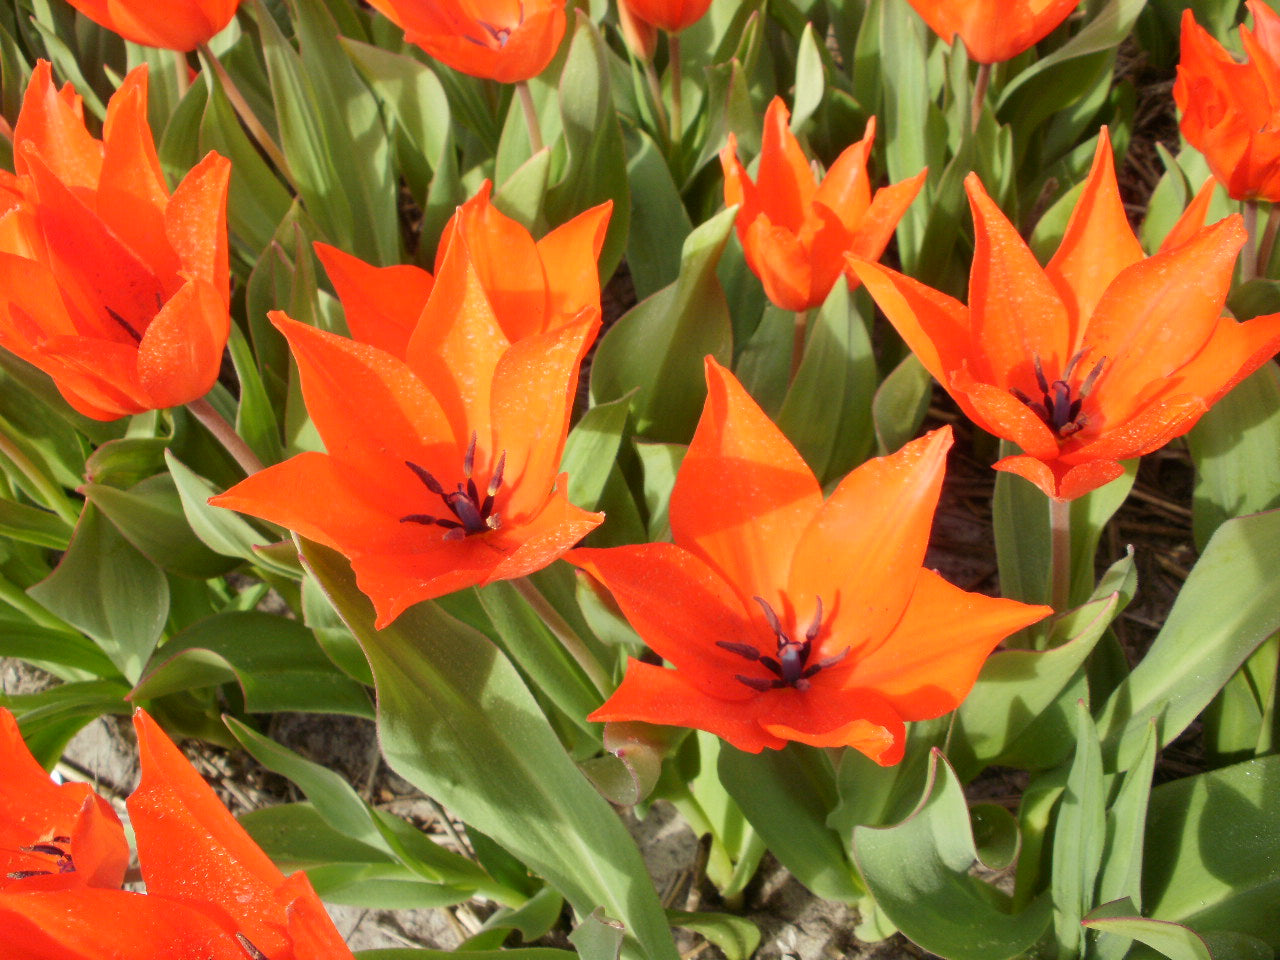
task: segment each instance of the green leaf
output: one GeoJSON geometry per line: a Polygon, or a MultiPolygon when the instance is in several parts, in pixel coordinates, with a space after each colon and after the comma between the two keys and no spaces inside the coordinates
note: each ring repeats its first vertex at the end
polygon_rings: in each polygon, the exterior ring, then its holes
{"type": "Polygon", "coordinates": [[[626,313],[600,341],[592,366],[591,391],[595,403],[617,399],[633,392],[632,407],[639,433],[650,439],[687,443],[699,416],[706,393],[703,359],[708,353],[724,364],[730,357],[731,329],[726,302],[714,271],[732,228],[736,208],[730,208],[698,227],[684,242],[680,278],[626,313]]]}
{"type": "Polygon", "coordinates": [[[792,109],[790,126],[792,131],[799,131],[821,104],[825,87],[822,57],[816,32],[811,21],[805,24],[796,57],[794,105],[792,109]]]}
{"type": "Polygon", "coordinates": [[[6,620],[0,621],[0,657],[13,657],[38,665],[65,680],[79,680],[85,672],[91,676],[107,678],[117,675],[117,669],[106,655],[90,640],[82,635],[24,622],[6,620]]]}
{"type": "Polygon", "coordinates": [[[365,689],[338,670],[319,648],[312,633],[295,620],[257,611],[230,611],[206,618],[175,635],[161,650],[132,695],[143,700],[236,679],[244,692],[246,711],[253,713],[288,711],[341,714],[371,717],[372,711],[365,689]]]}
{"type": "Polygon", "coordinates": [[[420,880],[399,864],[344,864],[325,864],[307,869],[306,873],[317,894],[327,902],[372,909],[407,910],[443,907],[469,900],[475,892],[470,889],[437,884],[420,880]]]}
{"type": "Polygon", "coordinates": [[[675,480],[687,449],[687,445],[635,442],[634,448],[641,462],[643,471],[643,490],[648,517],[648,539],[652,541],[670,540],[669,506],[675,480]]]}
{"type": "Polygon", "coordinates": [[[169,587],[163,573],[136,549],[90,504],[83,510],[70,545],[52,574],[26,591],[45,608],[92,637],[127,679],[136,682],[163,632],[169,609],[169,587]]]}
{"type": "Polygon", "coordinates": [[[748,960],[758,947],[761,937],[759,928],[748,918],[723,913],[707,912],[687,912],[676,910],[667,910],[668,917],[672,924],[700,934],[717,947],[725,954],[726,960],[748,960]]]}
{"type": "Polygon", "coordinates": [[[1075,956],[1081,952],[1082,941],[1080,920],[1093,903],[1095,884],[1101,867],[1105,834],[1105,796],[1101,752],[1092,718],[1085,703],[1077,700],[1076,718],[1076,752],[1067,776],[1066,787],[1060,802],[1054,833],[1051,890],[1055,908],[1054,921],[1059,949],[1063,957],[1075,956]]]}
{"type": "Polygon", "coordinates": [[[239,822],[273,861],[284,870],[302,869],[329,863],[388,864],[393,862],[391,856],[383,849],[369,845],[343,832],[323,817],[312,803],[286,803],[249,811],[238,818],[239,822]]]}
{"type": "Polygon", "coordinates": [[[568,495],[570,502],[587,510],[595,510],[603,492],[612,465],[616,459],[630,408],[629,399],[624,398],[595,406],[584,414],[568,434],[561,462],[561,470],[569,475],[568,495]]]}
{"type": "Polygon", "coordinates": [[[572,952],[548,948],[533,948],[467,951],[453,951],[405,948],[359,950],[354,955],[361,960],[457,960],[461,957],[467,960],[573,960],[578,955],[572,952]]]}
{"type": "MultiPolygon", "coordinates": [[[[1243,960],[1251,954],[1234,950],[1229,953],[1219,953],[1212,951],[1207,940],[1186,926],[1166,921],[1144,918],[1139,915],[1132,902],[1127,898],[1099,906],[1082,920],[1082,926],[1110,935],[1099,942],[1100,947],[1108,948],[1111,943],[1118,944],[1114,950],[1109,950],[1109,955],[1125,956],[1129,943],[1135,940],[1157,951],[1159,956],[1174,960],[1243,960]]],[[[1269,957],[1271,954],[1251,955],[1269,957]]]]}
{"type": "Polygon", "coordinates": [[[1011,914],[996,905],[1000,900],[999,892],[969,874],[978,856],[971,830],[969,812],[959,780],[939,752],[935,752],[925,790],[917,810],[899,825],[881,828],[857,827],[853,836],[854,858],[869,890],[892,923],[919,946],[953,960],[999,960],[1019,956],[1039,940],[1050,924],[1051,903],[1042,897],[1021,913],[1011,914]]]}
{"type": "Polygon", "coordinates": [[[675,280],[681,268],[681,246],[693,228],[666,160],[649,135],[644,130],[626,130],[628,161],[627,172],[631,190],[631,216],[627,250],[627,260],[637,298],[643,300],[675,280]]]}
{"type": "Polygon", "coordinates": [[[0,502],[0,535],[22,542],[57,550],[65,550],[69,544],[72,530],[65,521],[56,515],[35,507],[22,504],[3,498],[0,502]]]}
{"type": "Polygon", "coordinates": [[[933,382],[932,377],[913,354],[908,354],[876,389],[872,405],[872,414],[879,456],[895,452],[917,434],[930,402],[933,382]]]}
{"type": "Polygon", "coordinates": [[[1143,887],[1146,898],[1145,908],[1154,919],[1186,923],[1198,929],[1235,931],[1260,938],[1272,947],[1280,947],[1280,820],[1274,813],[1280,806],[1280,755],[1272,755],[1161,785],[1152,792],[1147,823],[1143,887]]]}
{"type": "Polygon", "coordinates": [[[569,938],[574,945],[581,960],[616,960],[620,957],[623,945],[625,928],[617,921],[606,917],[598,907],[570,933],[569,938]]]}
{"type": "Polygon", "coordinates": [[[1256,647],[1280,627],[1280,580],[1274,573],[1280,566],[1280,510],[1226,521],[1214,534],[1177,597],[1165,623],[1149,651],[1108,700],[1097,722],[1105,753],[1119,769],[1127,769],[1141,751],[1149,719],[1157,718],[1161,746],[1170,743],[1192,722],[1256,647]]]}
{"type": "Polygon", "coordinates": [[[515,670],[486,637],[450,617],[431,604],[418,604],[385,630],[374,631],[372,606],[356,587],[349,565],[333,551],[304,541],[303,552],[309,567],[363,646],[373,668],[378,694],[379,735],[385,757],[396,771],[515,854],[564,893],[582,917],[601,906],[626,924],[628,933],[652,960],[676,960],[674,944],[636,846],[615,814],[574,767],[515,670]]]}

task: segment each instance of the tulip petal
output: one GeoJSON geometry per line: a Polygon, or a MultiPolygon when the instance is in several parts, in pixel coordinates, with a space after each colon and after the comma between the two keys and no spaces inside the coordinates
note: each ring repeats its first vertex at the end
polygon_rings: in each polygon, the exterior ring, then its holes
{"type": "Polygon", "coordinates": [[[328,244],[316,242],[314,248],[338,294],[353,339],[376,347],[401,359],[405,357],[409,340],[434,284],[431,273],[411,265],[399,265],[382,268],[373,266],[328,244]]]}
{"type": "Polygon", "coordinates": [[[815,613],[817,600],[822,600],[824,612],[822,656],[831,656],[848,646],[850,658],[860,658],[887,640],[913,593],[915,577],[923,562],[943,480],[947,453],[953,441],[950,428],[942,428],[908,444],[895,454],[869,460],[849,474],[820,508],[796,544],[787,591],[798,623],[807,623],[815,613]]]}
{"type": "Polygon", "coordinates": [[[483,583],[526,576],[549,565],[576,545],[603,521],[604,514],[582,510],[567,500],[567,474],[559,477],[555,490],[537,514],[507,532],[506,555],[492,570],[483,583]]]}
{"type": "Polygon", "coordinates": [[[963,365],[951,374],[951,393],[970,418],[989,432],[1018,444],[1030,456],[1045,459],[1054,459],[1059,453],[1059,442],[1043,421],[1025,404],[1007,390],[977,381],[966,366],[963,365]]]}
{"type": "Polygon", "coordinates": [[[821,204],[837,214],[842,223],[850,230],[856,229],[862,221],[872,201],[867,165],[876,130],[875,116],[871,116],[867,123],[862,140],[846,148],[828,170],[813,197],[813,203],[821,204]]]}
{"type": "Polygon", "coordinates": [[[740,237],[748,264],[760,280],[769,299],[781,309],[796,311],[808,309],[815,305],[810,297],[813,285],[810,255],[795,235],[785,227],[773,224],[765,213],[760,213],[740,237]]]}
{"type": "Polygon", "coordinates": [[[1093,163],[1082,194],[1073,211],[1059,247],[1045,269],[1045,274],[1056,289],[1067,309],[1068,323],[1067,344],[1074,346],[1107,287],[1123,269],[1142,260],[1145,255],[1130,225],[1121,200],[1115,174],[1112,148],[1107,128],[1103,127],[1099,135],[1093,163]]]}
{"type": "Polygon", "coordinates": [[[781,97],[774,97],[767,108],[764,123],[762,144],[756,181],[757,195],[763,210],[771,222],[795,234],[804,226],[806,213],[817,189],[814,174],[798,142],[789,127],[790,113],[781,97]]]}
{"type": "Polygon", "coordinates": [[[889,703],[874,690],[821,690],[815,685],[813,695],[804,695],[792,690],[782,690],[759,698],[769,706],[759,717],[759,724],[768,732],[782,739],[800,742],[817,747],[851,747],[860,751],[881,766],[890,766],[900,762],[905,751],[906,729],[902,719],[889,703]]]}
{"type": "MultiPolygon", "coordinates": [[[[71,187],[93,189],[97,187],[103,162],[103,145],[89,134],[84,124],[82,100],[69,84],[59,91],[54,87],[51,64],[45,60],[38,60],[26,89],[20,113],[13,132],[14,145],[30,143],[53,170],[53,175],[71,187]]],[[[14,149],[14,170],[19,174],[27,174],[26,150],[14,149]]]]}
{"type": "Polygon", "coordinates": [[[908,179],[877,190],[865,214],[857,225],[849,254],[858,259],[874,261],[880,258],[892,237],[900,220],[922,189],[928,174],[927,169],[908,179]]]}
{"type": "Polygon", "coordinates": [[[756,628],[744,612],[740,598],[711,567],[690,551],[671,543],[659,542],[604,549],[577,549],[565,558],[591,575],[608,589],[631,625],[657,654],[675,666],[687,681],[706,695],[724,700],[746,700],[756,692],[733,678],[747,667],[746,659],[716,645],[718,641],[751,643],[756,628]]]}
{"type": "Polygon", "coordinates": [[[939,716],[956,708],[968,693],[989,653],[1003,638],[1050,615],[1051,607],[1025,604],[963,591],[928,569],[920,570],[908,607],[887,641],[876,651],[856,660],[844,682],[856,687],[874,689],[906,720],[921,720],[939,716]]]}
{"type": "Polygon", "coordinates": [[[737,157],[737,138],[731,131],[727,136],[727,144],[719,153],[724,179],[725,207],[737,205],[739,208],[735,222],[741,232],[761,213],[756,186],[737,157]]]}
{"type": "Polygon", "coordinates": [[[822,492],[810,468],[729,371],[708,357],[705,362],[709,397],[677,478],[670,502],[670,521],[676,542],[698,554],[749,602],[752,596],[761,596],[779,610],[794,548],[802,532],[822,504],[822,492]]]}
{"type": "Polygon", "coordinates": [[[182,286],[156,315],[144,333],[137,352],[137,373],[139,381],[151,399],[151,408],[168,408],[201,398],[212,388],[217,379],[230,328],[230,320],[226,304],[215,287],[204,281],[193,279],[182,286]]]}
{"type": "Polygon", "coordinates": [[[211,284],[225,301],[229,301],[229,278],[226,210],[231,169],[230,160],[210,152],[194,167],[176,188],[165,211],[165,235],[176,253],[185,275],[201,279],[211,284]]]}
{"type": "Polygon", "coordinates": [[[84,337],[51,337],[34,352],[31,362],[52,376],[60,393],[74,409],[94,419],[111,420],[150,409],[150,397],[139,381],[137,370],[137,350],[129,345],[84,337]]]}
{"type": "Polygon", "coordinates": [[[1205,225],[1210,205],[1219,182],[1211,175],[1206,180],[1162,242],[1159,251],[1164,252],[1187,242],[1195,236],[1205,225]]]}
{"type": "MultiPolygon", "coordinates": [[[[537,242],[537,250],[546,273],[547,289],[546,323],[551,324],[579,315],[581,309],[600,303],[600,286],[598,260],[604,244],[613,208],[612,201],[607,201],[580,214],[549,233],[537,242]]],[[[508,328],[508,338],[516,339],[508,328]]]]}
{"type": "Polygon", "coordinates": [[[662,725],[689,727],[708,731],[722,738],[740,750],[757,754],[766,748],[781,749],[787,741],[767,731],[756,722],[752,707],[761,697],[746,701],[722,699],[707,695],[679,671],[666,669],[629,658],[623,682],[610,698],[586,719],[595,722],[635,720],[662,725]]]}

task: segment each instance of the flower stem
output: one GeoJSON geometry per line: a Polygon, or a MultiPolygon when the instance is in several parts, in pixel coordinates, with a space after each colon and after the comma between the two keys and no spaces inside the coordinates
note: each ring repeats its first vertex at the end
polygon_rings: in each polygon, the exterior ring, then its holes
{"type": "Polygon", "coordinates": [[[578,635],[526,576],[509,581],[583,670],[602,697],[606,699],[613,686],[603,667],[578,635]]]}
{"type": "Polygon", "coordinates": [[[1259,260],[1258,211],[1258,202],[1254,200],[1245,200],[1242,204],[1242,212],[1246,231],[1248,238],[1248,245],[1245,256],[1241,259],[1241,282],[1246,283],[1252,280],[1257,276],[1259,260]]]}
{"type": "Polygon", "coordinates": [[[0,454],[9,459],[21,472],[39,495],[43,505],[73,528],[78,522],[80,511],[66,495],[61,488],[47,477],[5,433],[0,432],[0,454]]]}
{"type": "Polygon", "coordinates": [[[181,51],[173,51],[178,100],[182,100],[190,88],[189,65],[186,52],[181,51]]]}
{"type": "Polygon", "coordinates": [[[802,362],[807,336],[807,331],[810,315],[810,309],[796,311],[793,338],[793,348],[789,379],[789,383],[794,381],[802,362]]]}
{"type": "Polygon", "coordinates": [[[542,150],[544,146],[537,114],[531,91],[527,81],[521,81],[515,84],[524,114],[531,146],[531,152],[535,154],[542,150]]]}
{"type": "Polygon", "coordinates": [[[655,119],[664,150],[670,146],[671,142],[670,126],[661,90],[661,83],[652,60],[647,58],[644,62],[644,71],[647,83],[654,103],[655,119]]]}
{"type": "Polygon", "coordinates": [[[282,151],[253,112],[247,101],[217,57],[205,42],[196,47],[216,75],[234,109],[248,131],[268,158],[291,183],[293,178],[287,161],[282,151]]]}
{"type": "Polygon", "coordinates": [[[217,412],[206,399],[199,399],[188,403],[186,407],[209,431],[236,461],[248,476],[263,469],[264,465],[254,452],[236,432],[230,423],[217,412]]]}
{"type": "Polygon", "coordinates": [[[671,133],[674,144],[678,147],[682,140],[683,135],[681,45],[678,33],[672,32],[668,34],[668,47],[672,85],[671,133]]]}
{"type": "Polygon", "coordinates": [[[1049,498],[1052,567],[1051,574],[1051,605],[1057,613],[1065,612],[1069,605],[1072,574],[1071,564],[1070,501],[1049,498]]]}
{"type": "Polygon", "coordinates": [[[971,104],[971,128],[975,133],[979,126],[983,107],[990,81],[992,70],[992,64],[982,62],[979,66],[975,82],[971,104]]]}
{"type": "Polygon", "coordinates": [[[1274,249],[1278,231],[1280,231],[1280,214],[1275,203],[1269,203],[1266,224],[1258,248],[1256,264],[1256,275],[1262,277],[1268,277],[1270,263],[1274,249]]]}

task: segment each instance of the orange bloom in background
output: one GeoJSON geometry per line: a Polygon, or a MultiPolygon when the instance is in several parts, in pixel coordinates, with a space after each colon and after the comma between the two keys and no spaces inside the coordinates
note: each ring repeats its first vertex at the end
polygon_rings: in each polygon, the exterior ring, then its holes
{"type": "Polygon", "coordinates": [[[507,83],[526,81],[542,72],[556,53],[566,28],[564,0],[371,0],[369,4],[405,31],[405,38],[448,66],[463,73],[507,83]]]}
{"type": "Polygon", "coordinates": [[[152,0],[68,0],[71,5],[93,21],[133,42],[147,46],[182,51],[191,51],[224,29],[234,16],[240,0],[167,0],[163,4],[152,0]]]}
{"type": "Polygon", "coordinates": [[[333,274],[357,340],[331,335],[273,313],[270,318],[289,340],[299,368],[304,400],[328,452],[302,454],[255,474],[210,502],[273,521],[338,550],[351,560],[360,587],[373,602],[381,629],[412,604],[469,586],[528,575],[559,557],[603,520],[568,503],[565,476],[558,474],[581,361],[600,327],[598,258],[610,207],[591,209],[538,241],[489,204],[487,188],[460,209],[440,246],[444,252],[424,305],[411,320],[378,316],[398,300],[410,310],[428,284],[421,276],[413,293],[398,278],[328,249],[321,256],[344,272],[333,274]]]}
{"type": "Polygon", "coordinates": [[[711,0],[618,0],[620,16],[624,9],[643,22],[669,32],[680,32],[699,20],[705,15],[710,6],[711,0]]]}
{"type": "Polygon", "coordinates": [[[215,153],[208,154],[169,195],[147,121],[147,67],[131,71],[109,102],[102,142],[86,131],[80,98],[69,85],[58,92],[52,82],[50,64],[40,61],[29,84],[15,130],[15,176],[0,171],[0,344],[51,376],[67,401],[83,414],[103,421],[200,399],[215,383],[229,331],[229,288],[226,204],[230,162],[215,153]]]}
{"type": "Polygon", "coordinates": [[[1280,201],[1280,16],[1266,4],[1251,0],[1246,5],[1254,15],[1255,30],[1251,31],[1241,24],[1240,33],[1248,60],[1240,64],[1210,34],[1196,23],[1191,9],[1184,10],[1181,28],[1181,59],[1172,93],[1182,115],[1180,128],[1187,141],[1204,155],[1213,173],[1234,199],[1280,201]]]}
{"type": "Polygon", "coordinates": [[[620,31],[627,46],[634,56],[643,61],[652,61],[657,46],[658,32],[657,28],[637,16],[623,0],[619,0],[617,10],[620,31]]]}
{"type": "MultiPolygon", "coordinates": [[[[4,930],[4,960],[193,960],[351,960],[352,956],[303,872],[286,878],[252,840],[174,744],[141,709],[133,717],[139,740],[142,780],[127,802],[147,891],[146,895],[112,888],[40,889],[34,876],[0,890],[0,930],[4,930]]],[[[112,821],[124,851],[118,872],[122,878],[128,853],[118,821],[112,821]]],[[[18,740],[14,763],[36,765],[18,740]]],[[[75,784],[87,797],[105,806],[84,784],[75,784]]]]}
{"type": "Polygon", "coordinates": [[[936,34],[949,44],[957,34],[963,41],[971,59],[980,63],[996,63],[1010,59],[1027,50],[1061,24],[1078,5],[1081,0],[909,0],[913,8],[936,34]]]}
{"type": "Polygon", "coordinates": [[[85,887],[119,888],[129,862],[129,850],[120,821],[109,803],[94,793],[86,783],[55,783],[28,751],[12,713],[0,707],[0,845],[0,891],[46,891],[85,887]]]}
{"type": "Polygon", "coordinates": [[[848,475],[825,502],[818,481],[796,451],[729,372],[707,357],[708,400],[671,494],[670,519],[675,542],[572,551],[567,558],[604,584],[645,642],[676,669],[667,669],[631,659],[621,686],[589,719],[596,721],[634,720],[704,729],[751,753],[797,741],[817,746],[852,746],[884,766],[900,761],[905,747],[905,721],[936,717],[955,708],[966,695],[988,653],[1003,637],[1048,615],[1050,608],[966,593],[922,566],[951,441],[950,428],[935,431],[891,456],[871,460],[848,475]]]}
{"type": "Polygon", "coordinates": [[[720,156],[725,178],[725,205],[739,205],[736,227],[749,266],[760,279],[770,300],[784,310],[800,311],[821,305],[843,270],[846,252],[874,261],[883,253],[897,224],[923,185],[925,171],[906,181],[872,192],[866,165],[875,136],[875,119],[869,120],[864,138],[839,155],[820,185],[799,144],[789,128],[789,112],[781,98],[775,97],[767,108],[757,180],[753,182],[738,159],[736,138],[731,132],[720,156]]]}
{"type": "MultiPolygon", "coordinates": [[[[996,468],[1021,475],[1058,500],[1073,500],[1121,475],[1121,461],[1149,453],[1188,431],[1211,404],[1280,349],[1280,313],[1240,323],[1221,316],[1236,257],[1246,238],[1238,215],[1234,215],[1146,258],[1130,227],[1117,190],[1109,137],[1103,129],[1089,178],[1057,252],[1043,268],[973,174],[965,181],[977,231],[968,307],[907,277],[872,263],[849,263],[918,358],[978,426],[1019,445],[1024,453],[998,461],[996,468]]],[[[1184,216],[1203,218],[1207,193],[1184,216]]],[[[1171,235],[1180,241],[1189,233],[1180,224],[1171,235]]]]}

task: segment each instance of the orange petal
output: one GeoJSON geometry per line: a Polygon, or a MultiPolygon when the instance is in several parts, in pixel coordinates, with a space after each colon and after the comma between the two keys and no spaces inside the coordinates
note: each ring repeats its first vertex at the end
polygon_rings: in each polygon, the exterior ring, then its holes
{"type": "Polygon", "coordinates": [[[130,345],[83,337],[52,337],[34,353],[32,362],[52,376],[59,391],[74,409],[94,419],[110,420],[152,409],[150,396],[142,387],[137,374],[137,349],[130,345]]]}
{"type": "Polygon", "coordinates": [[[285,878],[239,824],[181,752],[145,712],[138,709],[133,718],[139,744],[141,779],[127,802],[148,897],[170,897],[199,904],[212,903],[227,913],[242,933],[269,957],[288,947],[281,930],[284,918],[272,894],[285,878]]]}
{"type": "Polygon", "coordinates": [[[1047,373],[1052,376],[1065,367],[1071,349],[1068,316],[1062,301],[1021,236],[986,193],[975,173],[964,180],[975,222],[975,250],[970,280],[969,305],[974,341],[989,365],[992,384],[1003,387],[1017,386],[1030,395],[1036,388],[1032,358],[1039,356],[1047,373]]]}
{"type": "Polygon", "coordinates": [[[715,645],[717,641],[748,642],[755,628],[744,613],[741,600],[723,578],[692,552],[670,543],[658,542],[604,549],[577,549],[565,557],[605,585],[617,602],[629,622],[651,648],[678,669],[685,681],[706,695],[724,700],[743,700],[756,695],[753,690],[733,679],[747,664],[743,658],[715,645]]]}
{"type": "Polygon", "coordinates": [[[1018,444],[1030,456],[1042,459],[1053,459],[1058,455],[1059,443],[1055,436],[1030,408],[1005,389],[975,380],[964,364],[952,373],[951,393],[970,418],[989,432],[1018,444]]]}
{"type": "Polygon", "coordinates": [[[736,156],[737,144],[736,136],[731,131],[727,136],[727,145],[720,151],[719,156],[724,177],[724,191],[726,207],[738,205],[739,208],[735,222],[741,234],[750,223],[754,221],[761,211],[755,185],[736,156]]]}
{"type": "Polygon", "coordinates": [[[753,701],[726,700],[705,694],[678,670],[669,670],[631,658],[622,683],[610,698],[586,719],[596,722],[635,720],[657,724],[694,728],[711,732],[743,751],[757,753],[766,748],[781,749],[787,741],[770,733],[754,720],[753,701]]]}
{"type": "Polygon", "coordinates": [[[670,520],[676,543],[706,560],[747,601],[760,595],[778,610],[786,609],[781,601],[795,547],[802,532],[823,503],[820,488],[810,468],[729,371],[708,357],[705,362],[709,394],[699,423],[677,478],[670,502],[670,520]]]}
{"type": "Polygon", "coordinates": [[[1208,177],[1161,244],[1159,251],[1163,252],[1187,242],[1195,236],[1205,225],[1210,205],[1219,182],[1212,175],[1208,177]]]}
{"type": "Polygon", "coordinates": [[[1099,134],[1094,160],[1082,194],[1073,211],[1058,250],[1044,270],[1067,309],[1069,326],[1067,342],[1073,349],[1104,291],[1121,270],[1143,259],[1144,253],[1130,226],[1121,200],[1115,175],[1113,153],[1107,128],[1103,127],[1099,134]]]}
{"type": "MultiPolygon", "coordinates": [[[[407,41],[417,45],[455,70],[504,83],[514,83],[530,79],[543,71],[555,54],[565,32],[566,20],[562,3],[528,1],[525,5],[526,13],[519,25],[501,24],[486,20],[489,25],[511,30],[505,41],[500,43],[478,22],[466,13],[454,12],[453,17],[466,28],[461,33],[454,24],[444,27],[438,22],[439,14],[413,11],[405,0],[392,0],[390,4],[405,27],[407,41]]],[[[419,9],[425,5],[413,3],[419,9]]]]}
{"type": "Polygon", "coordinates": [[[165,235],[177,254],[183,272],[189,277],[197,277],[213,285],[224,300],[229,300],[228,248],[226,211],[230,174],[230,161],[211,151],[193,168],[176,188],[165,211],[165,235]]]}
{"type": "Polygon", "coordinates": [[[1183,395],[1167,398],[1146,406],[1130,420],[1111,424],[1096,439],[1092,439],[1069,451],[1063,458],[1066,463],[1079,463],[1086,460],[1099,459],[1116,461],[1140,456],[1158,449],[1173,439],[1186,433],[1209,407],[1202,397],[1183,395]]]}
{"type": "Polygon", "coordinates": [[[537,250],[546,273],[547,289],[546,324],[550,326],[577,315],[583,308],[600,305],[600,292],[598,260],[603,247],[613,207],[612,201],[607,201],[580,214],[549,233],[537,242],[537,250]]]}
{"type": "Polygon", "coordinates": [[[768,706],[760,711],[759,722],[763,729],[779,738],[821,747],[853,747],[883,767],[899,763],[905,751],[906,730],[902,719],[889,703],[872,689],[836,689],[816,683],[808,691],[782,690],[763,695],[758,699],[768,706]]]}
{"type": "Polygon", "coordinates": [[[27,173],[27,153],[32,146],[53,170],[54,175],[71,187],[93,189],[97,187],[103,162],[103,145],[89,134],[84,125],[82,101],[69,84],[59,93],[53,85],[50,62],[39,59],[26,89],[20,114],[14,128],[14,166],[18,175],[27,173]]]}
{"type": "Polygon", "coordinates": [[[877,190],[868,209],[855,230],[854,240],[849,252],[858,259],[874,261],[880,258],[888,244],[900,220],[923,187],[928,175],[927,169],[908,179],[877,190]]]}
{"type": "Polygon", "coordinates": [[[579,366],[601,326],[596,308],[587,308],[585,316],[542,334],[529,336],[512,344],[498,361],[493,373],[491,422],[493,430],[487,463],[480,467],[481,451],[477,449],[478,474],[487,475],[495,459],[505,452],[504,486],[510,490],[503,502],[514,518],[525,517],[544,504],[559,468],[577,387],[579,366]]]}
{"type": "Polygon", "coordinates": [[[1011,473],[1022,477],[1035,485],[1049,498],[1063,500],[1068,499],[1060,495],[1059,486],[1060,477],[1070,468],[1060,461],[1043,461],[1034,457],[1023,455],[1014,455],[1002,459],[993,464],[993,469],[1011,473]]]}
{"type": "Polygon", "coordinates": [[[939,716],[956,708],[970,690],[987,655],[1005,637],[1052,614],[1052,608],[965,592],[928,569],[920,571],[905,613],[886,642],[873,653],[857,659],[844,682],[854,687],[875,689],[905,720],[921,720],[939,716]]]}
{"type": "Polygon", "coordinates": [[[431,273],[410,264],[381,268],[373,266],[328,244],[316,242],[314,248],[336,290],[344,310],[348,328],[355,340],[372,345],[402,359],[406,356],[409,339],[426,303],[434,283],[431,273]]]}
{"type": "Polygon", "coordinates": [[[816,191],[815,177],[799,144],[789,128],[789,112],[781,97],[774,97],[766,111],[756,184],[759,200],[770,221],[783,227],[793,233],[798,233],[804,224],[807,211],[816,191]]]}
{"type": "Polygon", "coordinates": [[[817,305],[811,300],[812,272],[809,253],[789,229],[771,222],[765,213],[760,213],[740,237],[748,265],[760,280],[769,299],[781,309],[794,311],[805,310],[817,305]]]}
{"type": "Polygon", "coordinates": [[[840,154],[827,172],[813,198],[814,203],[821,204],[836,213],[847,229],[854,230],[859,226],[871,203],[871,193],[867,167],[867,162],[875,136],[876,126],[875,117],[871,116],[867,123],[862,140],[848,147],[840,154]]]}
{"type": "Polygon", "coordinates": [[[138,347],[137,368],[139,381],[150,397],[154,408],[172,407],[203,397],[216,382],[230,329],[230,320],[226,304],[215,287],[205,281],[192,279],[180,288],[156,315],[146,330],[138,347]]]}
{"type": "Polygon", "coordinates": [[[853,236],[837,214],[815,200],[812,206],[807,242],[801,239],[801,250],[807,245],[809,265],[809,287],[805,298],[810,308],[822,305],[843,272],[846,254],[854,242],[853,236]]]}
{"type": "Polygon", "coordinates": [[[1252,318],[1242,323],[1227,317],[1220,318],[1212,334],[1201,351],[1185,365],[1160,384],[1160,392],[1154,395],[1161,397],[1186,393],[1199,396],[1211,405],[1280,350],[1280,313],[1252,318]]]}
{"type": "Polygon", "coordinates": [[[604,514],[582,510],[567,500],[567,474],[558,478],[556,488],[538,513],[524,522],[505,531],[505,538],[507,554],[489,573],[484,582],[523,577],[542,569],[566,554],[603,521],[604,514]]]}
{"type": "Polygon", "coordinates": [[[824,620],[818,648],[827,657],[848,646],[851,658],[859,658],[885,641],[909,601],[926,551],[952,439],[951,429],[946,426],[908,444],[895,454],[866,461],[844,479],[806,527],[795,549],[787,591],[798,623],[809,623],[820,597],[823,604],[824,620]]]}
{"type": "Polygon", "coordinates": [[[289,936],[295,960],[351,960],[352,954],[328,914],[305,873],[300,871],[287,878],[276,896],[285,902],[289,936]]]}

